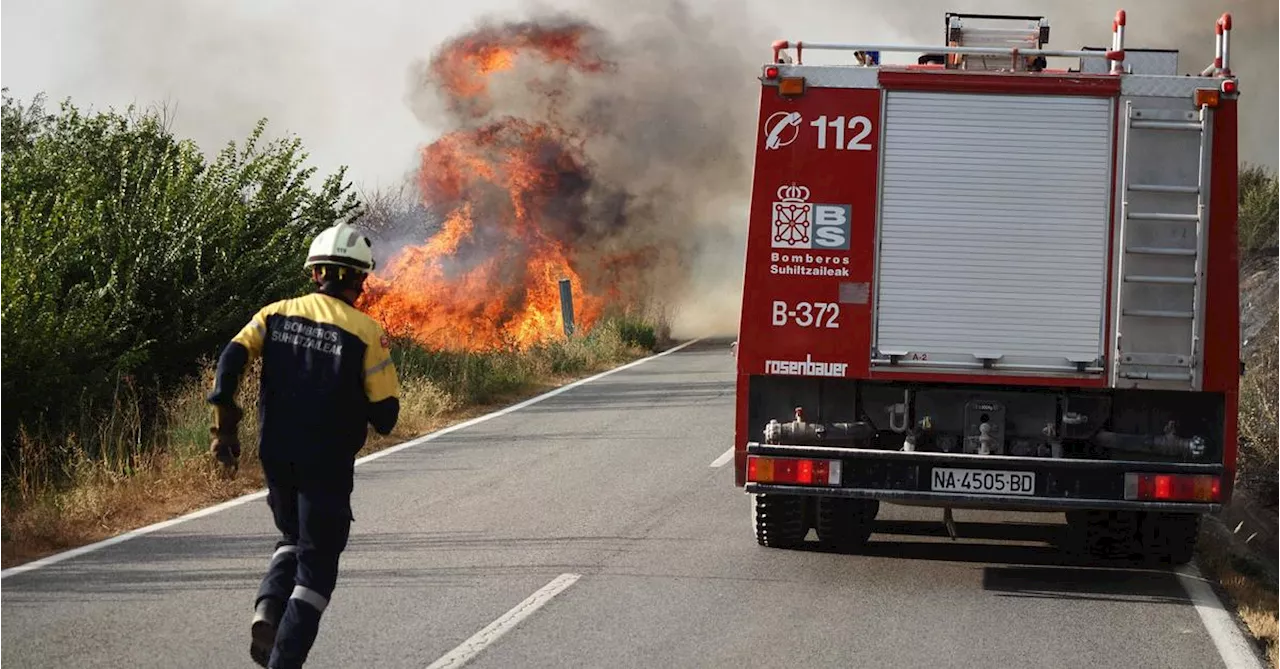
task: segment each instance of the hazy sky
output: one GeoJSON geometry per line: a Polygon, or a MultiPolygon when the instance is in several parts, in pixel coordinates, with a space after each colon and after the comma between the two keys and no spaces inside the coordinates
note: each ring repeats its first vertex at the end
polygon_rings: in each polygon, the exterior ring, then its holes
{"type": "MultiPolygon", "coordinates": [[[[82,107],[167,102],[176,109],[175,129],[212,151],[225,141],[242,138],[259,117],[268,117],[271,128],[300,134],[315,164],[326,170],[346,163],[353,179],[369,187],[393,182],[413,167],[416,149],[441,131],[418,122],[406,104],[411,62],[429,57],[438,43],[471,26],[481,15],[523,19],[532,5],[511,0],[337,2],[329,0],[6,0],[3,5],[0,80],[20,99],[44,90],[53,101],[69,96],[82,107]]],[[[721,43],[738,43],[743,52],[766,60],[768,39],[783,37],[814,40],[939,43],[944,10],[1045,13],[1053,25],[1052,47],[1065,48],[1109,43],[1111,17],[1117,4],[1129,9],[1129,46],[1182,47],[1182,71],[1200,70],[1212,58],[1214,18],[1225,9],[1235,13],[1234,51],[1245,97],[1241,152],[1243,159],[1277,165],[1276,56],[1276,0],[1179,0],[1032,2],[959,0],[943,1],[790,0],[782,4],[761,0],[717,3],[689,0],[692,9],[716,17],[732,13],[738,35],[716,35],[721,43]]],[[[536,6],[555,9],[589,7],[607,24],[634,6],[618,0],[543,0],[536,6]]],[[[753,78],[753,68],[723,76],[753,78]]],[[[710,97],[704,104],[729,104],[710,97]]],[[[715,87],[714,80],[690,84],[715,87]]]]}
{"type": "MultiPolygon", "coordinates": [[[[758,89],[755,79],[774,39],[936,45],[943,41],[945,11],[1046,15],[1052,27],[1050,48],[1071,49],[1110,45],[1112,19],[1118,4],[1128,11],[1127,47],[1180,49],[1180,72],[1200,72],[1213,58],[1214,22],[1224,10],[1234,14],[1233,65],[1242,82],[1240,154],[1243,160],[1277,166],[1277,0],[750,0],[371,0],[4,0],[0,24],[0,82],[23,101],[43,90],[53,103],[69,96],[79,107],[169,106],[174,130],[212,153],[229,141],[242,140],[262,116],[269,119],[269,131],[297,134],[322,174],[348,165],[348,177],[365,192],[399,185],[414,170],[420,149],[448,129],[419,120],[409,102],[421,109],[421,81],[414,80],[415,61],[429,59],[444,41],[473,27],[480,18],[518,21],[547,10],[579,10],[627,48],[628,59],[652,49],[652,63],[632,60],[624,70],[637,80],[615,82],[624,95],[600,101],[631,124],[613,128],[619,143],[599,166],[622,167],[617,177],[632,186],[672,190],[664,217],[693,223],[680,243],[694,246],[690,280],[672,309],[676,337],[736,332],[746,214],[758,89]],[[660,79],[666,69],[673,83],[660,79]]],[[[806,53],[806,61],[849,62],[848,53],[806,53]]],[[[884,60],[901,63],[914,57],[899,53],[884,60]]]]}

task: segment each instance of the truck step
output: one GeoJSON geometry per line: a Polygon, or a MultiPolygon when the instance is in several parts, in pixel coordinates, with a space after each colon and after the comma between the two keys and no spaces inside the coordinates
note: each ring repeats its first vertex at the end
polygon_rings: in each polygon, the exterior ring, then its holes
{"type": "Polygon", "coordinates": [[[1166,247],[1152,247],[1130,246],[1125,249],[1127,253],[1150,255],[1183,256],[1190,257],[1197,256],[1197,249],[1190,249],[1166,247]]]}
{"type": "Polygon", "coordinates": [[[1199,194],[1200,190],[1198,186],[1184,186],[1170,185],[1148,184],[1131,184],[1127,187],[1130,191],[1137,192],[1164,193],[1199,194]]]}
{"type": "Polygon", "coordinates": [[[1140,121],[1135,120],[1131,122],[1131,127],[1138,129],[1173,130],[1184,131],[1194,131],[1198,132],[1203,128],[1199,122],[1154,120],[1140,121]]]}
{"type": "Polygon", "coordinates": [[[1128,379],[1159,381],[1188,381],[1192,380],[1192,374],[1189,372],[1184,373],[1178,372],[1143,372],[1121,371],[1118,376],[1128,379]]]}
{"type": "Polygon", "coordinates": [[[1159,276],[1143,275],[1131,275],[1124,278],[1126,282],[1138,283],[1157,284],[1193,285],[1197,282],[1194,277],[1159,276]]]}
{"type": "Polygon", "coordinates": [[[1127,217],[1131,220],[1144,220],[1155,221],[1178,222],[1196,222],[1200,220],[1200,216],[1196,214],[1159,213],[1149,212],[1128,212],[1127,217]]]}
{"type": "Polygon", "coordinates": [[[1127,309],[1122,311],[1122,315],[1126,316],[1175,319],[1194,319],[1195,313],[1191,311],[1155,310],[1127,309]]]}
{"type": "Polygon", "coordinates": [[[1121,352],[1120,357],[1120,364],[1126,365],[1187,367],[1191,365],[1192,358],[1187,354],[1169,353],[1131,352],[1121,352]]]}

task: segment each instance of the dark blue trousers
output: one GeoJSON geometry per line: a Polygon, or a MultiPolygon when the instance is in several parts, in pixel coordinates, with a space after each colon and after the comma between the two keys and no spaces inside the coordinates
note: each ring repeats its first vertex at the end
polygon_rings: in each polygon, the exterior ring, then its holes
{"type": "Polygon", "coordinates": [[[263,461],[268,487],[267,502],[273,513],[276,526],[282,534],[260,586],[255,604],[267,597],[286,603],[269,663],[271,669],[290,669],[302,666],[317,636],[320,620],[336,585],[340,556],[347,544],[352,516],[350,504],[352,478],[349,474],[335,476],[332,470],[318,474],[292,463],[270,463],[263,461]]]}

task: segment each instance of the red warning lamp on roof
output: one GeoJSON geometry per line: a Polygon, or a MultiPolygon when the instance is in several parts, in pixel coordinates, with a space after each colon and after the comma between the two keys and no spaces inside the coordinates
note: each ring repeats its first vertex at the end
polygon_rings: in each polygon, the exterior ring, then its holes
{"type": "Polygon", "coordinates": [[[1224,79],[1221,85],[1221,90],[1223,94],[1231,95],[1237,93],[1238,85],[1235,79],[1224,79]]]}

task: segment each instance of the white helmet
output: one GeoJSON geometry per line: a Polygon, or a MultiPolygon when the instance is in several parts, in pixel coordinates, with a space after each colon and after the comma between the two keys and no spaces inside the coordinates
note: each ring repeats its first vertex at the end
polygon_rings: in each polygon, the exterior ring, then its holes
{"type": "Polygon", "coordinates": [[[310,268],[315,265],[327,264],[351,268],[363,272],[370,272],[375,266],[370,240],[355,228],[340,222],[321,232],[310,245],[309,254],[303,268],[310,268]]]}

